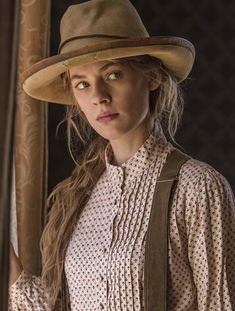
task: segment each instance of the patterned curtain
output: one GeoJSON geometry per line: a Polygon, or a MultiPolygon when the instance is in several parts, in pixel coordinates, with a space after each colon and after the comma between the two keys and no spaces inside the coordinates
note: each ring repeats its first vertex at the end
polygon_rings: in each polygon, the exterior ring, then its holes
{"type": "Polygon", "coordinates": [[[35,274],[39,274],[41,269],[41,265],[39,243],[45,220],[45,201],[47,193],[47,104],[33,99],[28,96],[23,92],[20,80],[20,73],[29,66],[47,56],[49,48],[50,18],[51,5],[50,0],[21,0],[21,7],[20,43],[19,50],[19,72],[17,96],[16,121],[15,128],[15,171],[17,230],[18,236],[18,253],[25,270],[35,274]]]}

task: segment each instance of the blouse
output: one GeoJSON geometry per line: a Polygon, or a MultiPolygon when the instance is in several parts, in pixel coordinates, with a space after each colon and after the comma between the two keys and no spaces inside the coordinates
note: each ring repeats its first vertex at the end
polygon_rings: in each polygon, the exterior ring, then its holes
{"type": "MultiPolygon", "coordinates": [[[[88,201],[79,218],[75,229],[71,237],[65,258],[65,272],[68,284],[71,308],[72,311],[116,310],[140,311],[144,310],[144,272],[143,274],[146,235],[156,182],[167,157],[173,147],[163,136],[157,136],[153,132],[135,154],[127,161],[120,166],[112,165],[112,148],[109,144],[105,151],[106,169],[95,186],[88,201]]],[[[167,311],[205,311],[212,310],[230,311],[235,310],[235,207],[234,196],[228,183],[224,177],[208,164],[191,158],[182,166],[170,209],[168,253],[168,292],[167,311]]],[[[9,311],[24,310],[29,311],[34,310],[49,311],[48,296],[41,284],[40,279],[24,271],[10,288],[9,311]]]]}

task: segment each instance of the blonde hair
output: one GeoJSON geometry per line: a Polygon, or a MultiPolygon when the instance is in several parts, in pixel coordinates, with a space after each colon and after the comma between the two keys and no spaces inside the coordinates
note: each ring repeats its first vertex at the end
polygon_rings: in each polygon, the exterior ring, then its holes
{"type": "MultiPolygon", "coordinates": [[[[64,180],[57,185],[49,197],[47,203],[50,208],[49,219],[42,236],[40,245],[42,254],[42,282],[49,293],[51,307],[56,303],[61,286],[65,254],[71,236],[77,222],[78,218],[89,198],[91,191],[105,169],[104,151],[107,144],[106,140],[95,133],[80,110],[74,100],[70,85],[69,77],[66,73],[63,78],[65,82],[65,89],[69,92],[71,100],[75,105],[68,105],[66,116],[67,126],[68,146],[70,153],[76,164],[76,166],[70,177],[64,180]],[[74,156],[78,153],[78,145],[79,141],[83,143],[85,151],[78,157],[74,156]]],[[[162,64],[159,60],[150,56],[145,55],[141,56],[112,60],[115,62],[121,62],[133,67],[134,70],[139,70],[145,74],[149,79],[156,79],[156,71],[161,73],[161,83],[159,87],[156,91],[150,92],[150,117],[156,122],[160,123],[165,133],[170,139],[174,141],[174,136],[180,122],[183,110],[183,101],[177,80],[162,64]]]]}

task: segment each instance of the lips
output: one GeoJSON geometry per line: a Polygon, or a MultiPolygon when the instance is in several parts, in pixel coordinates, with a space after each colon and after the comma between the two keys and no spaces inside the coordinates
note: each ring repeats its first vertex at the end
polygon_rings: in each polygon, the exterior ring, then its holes
{"type": "Polygon", "coordinates": [[[107,119],[112,119],[118,116],[120,114],[118,113],[114,113],[107,112],[99,114],[97,118],[95,118],[99,121],[107,119]]]}

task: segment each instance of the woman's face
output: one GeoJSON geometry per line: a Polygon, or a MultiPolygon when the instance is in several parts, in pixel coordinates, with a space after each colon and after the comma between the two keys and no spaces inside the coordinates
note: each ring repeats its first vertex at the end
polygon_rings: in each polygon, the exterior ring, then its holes
{"type": "Polygon", "coordinates": [[[115,63],[108,61],[101,61],[95,63],[71,67],[69,71],[72,89],[75,98],[80,108],[85,115],[88,121],[97,133],[109,141],[121,138],[122,135],[126,135],[131,131],[140,127],[147,127],[147,121],[149,109],[149,91],[155,89],[159,86],[160,80],[151,82],[140,72],[125,64],[115,63]]]}

